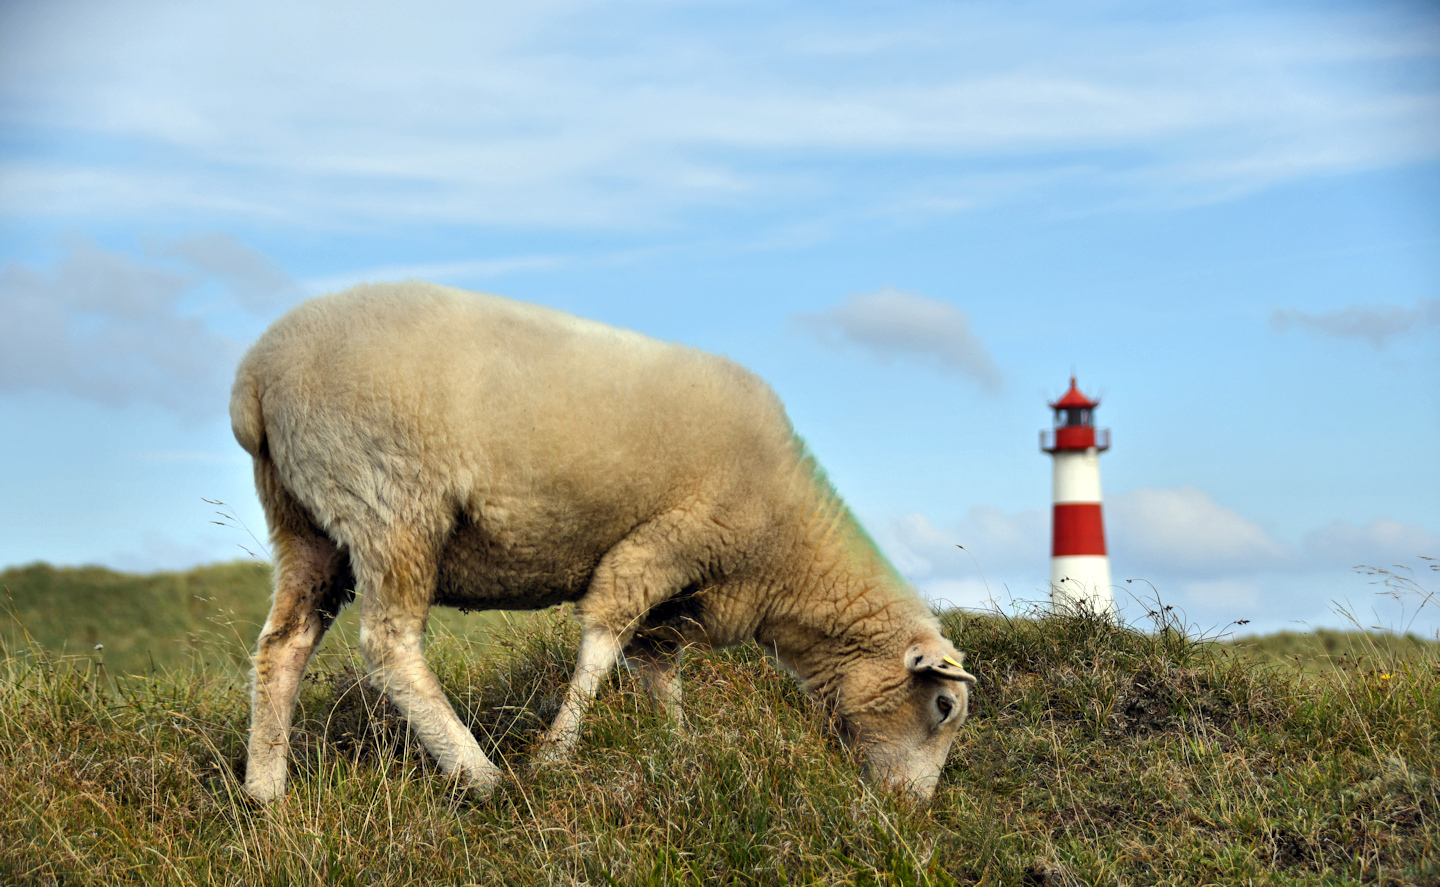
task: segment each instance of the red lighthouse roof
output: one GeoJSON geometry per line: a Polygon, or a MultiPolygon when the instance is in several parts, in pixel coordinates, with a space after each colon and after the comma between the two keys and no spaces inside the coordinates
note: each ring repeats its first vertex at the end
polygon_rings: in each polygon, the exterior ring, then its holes
{"type": "Polygon", "coordinates": [[[1076,383],[1076,379],[1073,375],[1070,380],[1070,387],[1060,399],[1048,405],[1053,409],[1082,408],[1093,408],[1099,405],[1099,400],[1092,401],[1079,391],[1076,383]]]}

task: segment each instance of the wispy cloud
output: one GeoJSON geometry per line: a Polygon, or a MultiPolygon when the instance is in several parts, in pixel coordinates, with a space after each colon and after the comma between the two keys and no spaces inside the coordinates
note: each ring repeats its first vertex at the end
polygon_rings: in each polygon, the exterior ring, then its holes
{"type": "Polygon", "coordinates": [[[877,527],[876,534],[884,549],[901,572],[915,580],[963,578],[976,573],[1008,574],[1030,570],[1043,579],[1048,574],[1049,516],[1042,511],[1030,510],[1012,513],[989,506],[977,506],[970,509],[962,520],[952,525],[937,526],[924,514],[915,512],[894,519],[877,527]]]}
{"type": "Polygon", "coordinates": [[[1418,300],[1412,308],[1383,304],[1356,304],[1332,311],[1314,313],[1296,309],[1277,309],[1271,314],[1270,323],[1275,332],[1283,333],[1294,327],[1337,338],[1361,339],[1368,342],[1378,350],[1382,349],[1393,339],[1409,334],[1440,327],[1440,299],[1418,300]]]}
{"type": "Polygon", "coordinates": [[[1342,521],[1336,521],[1307,534],[1304,540],[1305,551],[1313,558],[1321,562],[1343,566],[1356,566],[1363,565],[1385,567],[1399,561],[1409,562],[1418,556],[1440,557],[1440,536],[1415,526],[1391,519],[1378,519],[1364,526],[1360,526],[1342,521]]]}
{"type": "Polygon", "coordinates": [[[180,262],[142,261],[82,239],[71,240],[66,255],[45,272],[12,263],[0,271],[0,391],[58,391],[114,406],[153,402],[191,420],[223,414],[233,368],[242,350],[241,344],[208,328],[204,321],[181,310],[181,300],[208,281],[218,282],[244,307],[259,310],[293,288],[288,275],[229,235],[215,235],[155,244],[154,259],[173,258],[180,262]]]}
{"type": "Polygon", "coordinates": [[[1316,174],[1407,163],[1440,155],[1440,89],[1414,69],[1436,62],[1437,18],[1431,11],[1199,11],[1170,17],[1122,19],[1082,5],[932,4],[885,11],[741,4],[718,15],[707,6],[591,3],[352,5],[345,29],[322,26],[320,8],[310,3],[178,4],[133,1],[87,7],[35,4],[9,9],[0,36],[0,121],[14,134],[0,178],[0,203],[11,213],[108,213],[202,208],[331,227],[427,221],[606,227],[656,225],[694,207],[802,213],[841,194],[880,208],[906,202],[918,213],[946,212],[1041,189],[1224,196],[1316,174]],[[858,196],[846,173],[854,161],[885,165],[895,188],[858,196]],[[929,202],[914,200],[927,179],[970,175],[974,186],[929,202]]]}
{"type": "Polygon", "coordinates": [[[278,264],[251,249],[231,233],[210,233],[185,238],[156,246],[153,251],[157,256],[182,259],[202,272],[219,278],[226,283],[242,308],[254,312],[264,312],[297,295],[295,282],[278,264]]]}
{"type": "Polygon", "coordinates": [[[926,296],[886,287],[876,292],[855,295],[843,302],[817,313],[796,315],[794,321],[831,346],[853,347],[883,362],[901,358],[914,360],[932,369],[969,377],[989,393],[997,393],[1002,385],[1002,375],[983,343],[971,330],[968,316],[952,304],[926,296]]]}
{"type": "Polygon", "coordinates": [[[504,258],[473,259],[464,261],[373,267],[306,281],[307,288],[319,292],[332,292],[365,282],[409,280],[414,279],[440,283],[492,278],[527,272],[563,268],[576,262],[576,257],[560,255],[524,255],[504,258]]]}

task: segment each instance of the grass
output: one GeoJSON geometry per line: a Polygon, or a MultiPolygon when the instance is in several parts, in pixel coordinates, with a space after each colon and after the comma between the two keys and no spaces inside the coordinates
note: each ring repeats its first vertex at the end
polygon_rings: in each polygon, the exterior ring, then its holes
{"type": "Polygon", "coordinates": [[[1360,672],[1392,669],[1395,664],[1435,658],[1440,651],[1440,643],[1411,634],[1399,635],[1382,632],[1340,631],[1329,629],[1319,629],[1313,632],[1282,632],[1261,637],[1246,637],[1227,643],[1231,649],[1256,661],[1293,670],[1305,675],[1316,675],[1339,671],[1360,672]]]}
{"type": "MultiPolygon", "coordinates": [[[[112,676],[174,671],[195,666],[223,670],[248,668],[249,656],[269,608],[270,566],[253,560],[197,567],[189,571],[131,575],[99,567],[55,567],[42,563],[0,571],[0,656],[13,656],[35,647],[57,656],[79,656],[93,660],[112,676]]],[[[437,609],[431,618],[439,633],[484,637],[498,621],[496,615],[437,609]]],[[[340,634],[353,636],[359,615],[353,606],[342,613],[336,627],[340,634]]]]}
{"type": "Polygon", "coordinates": [[[177,666],[199,656],[214,665],[242,666],[268,610],[269,566],[256,562],[237,562],[197,568],[183,573],[125,574],[98,567],[58,568],[41,563],[0,572],[0,653],[11,654],[35,645],[58,655],[79,654],[106,662],[112,673],[134,673],[177,666]]]}
{"type": "MultiPolygon", "coordinates": [[[[1408,612],[1408,622],[1397,631],[1385,631],[1374,625],[1367,626],[1344,611],[1340,611],[1354,627],[1349,632],[1321,628],[1313,632],[1282,632],[1266,636],[1241,638],[1228,644],[1233,650],[1258,662],[1283,665],[1305,675],[1327,674],[1336,671],[1361,673],[1395,671],[1398,665],[1418,660],[1434,660],[1440,653],[1440,638],[1425,639],[1411,631],[1415,618],[1424,607],[1439,603],[1436,598],[1440,591],[1427,590],[1423,576],[1417,577],[1412,566],[1396,565],[1392,567],[1357,567],[1358,572],[1371,576],[1381,595],[1392,598],[1400,605],[1402,622],[1408,612]]],[[[1431,573],[1440,572],[1440,561],[1422,556],[1422,568],[1431,573]]]]}
{"type": "Polygon", "coordinates": [[[932,806],[920,810],[864,786],[852,755],[835,741],[826,716],[750,647],[688,657],[684,666],[688,731],[656,719],[634,681],[623,673],[600,695],[574,763],[529,773],[530,748],[557,707],[572,665],[578,633],[564,616],[552,611],[474,633],[437,631],[426,654],[465,722],[511,777],[489,802],[473,803],[441,777],[386,702],[369,690],[344,632],[328,640],[304,687],[288,797],[271,808],[254,807],[239,795],[248,711],[243,683],[236,669],[205,660],[111,680],[91,658],[56,658],[33,648],[10,649],[0,667],[0,882],[24,884],[700,884],[1440,884],[1440,658],[1430,646],[1358,667],[1303,674],[1186,635],[1162,615],[1143,631],[1088,617],[946,613],[945,626],[982,680],[932,806]]]}

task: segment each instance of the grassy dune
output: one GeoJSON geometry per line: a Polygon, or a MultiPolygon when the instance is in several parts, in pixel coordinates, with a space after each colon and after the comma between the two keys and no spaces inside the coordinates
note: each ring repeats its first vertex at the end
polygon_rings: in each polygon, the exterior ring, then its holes
{"type": "Polygon", "coordinates": [[[1440,659],[1430,647],[1363,668],[1331,669],[1308,676],[1158,625],[1141,632],[1086,618],[1013,618],[947,613],[945,625],[982,681],[932,807],[917,810],[860,784],[853,755],[834,740],[825,715],[751,648],[689,657],[684,667],[688,729],[681,732],[652,715],[633,679],[623,673],[601,694],[575,762],[530,774],[528,753],[559,702],[574,656],[576,629],[554,611],[476,634],[437,630],[426,654],[467,724],[512,777],[490,801],[474,804],[441,778],[386,702],[369,691],[345,635],[330,639],[305,686],[287,799],[262,809],[239,797],[248,702],[237,669],[204,662],[111,681],[94,664],[13,648],[0,663],[0,882],[25,884],[405,884],[409,883],[606,884],[1440,884],[1440,659]]]}
{"type": "Polygon", "coordinates": [[[106,662],[114,673],[132,673],[179,666],[197,656],[214,664],[242,665],[268,609],[269,566],[254,562],[238,562],[198,568],[184,573],[125,574],[98,567],[58,568],[41,563],[0,572],[0,652],[11,653],[36,645],[56,655],[82,655],[106,662]]]}
{"type": "MultiPolygon", "coordinates": [[[[103,665],[110,677],[195,667],[247,669],[251,651],[269,609],[270,567],[256,561],[236,561],[175,573],[125,574],[98,567],[60,568],[41,563],[0,572],[0,657],[37,647],[54,656],[81,656],[103,665]]],[[[459,636],[483,636],[496,621],[495,615],[437,609],[431,619],[438,631],[459,636]]],[[[335,627],[341,636],[354,636],[358,615],[353,607],[343,612],[335,627]]]]}
{"type": "Polygon", "coordinates": [[[1258,661],[1308,674],[1321,674],[1336,670],[1347,671],[1384,670],[1395,663],[1432,658],[1440,651],[1440,644],[1413,634],[1401,634],[1320,629],[1313,632],[1282,632],[1266,636],[1242,638],[1229,642],[1227,646],[1258,661]]]}

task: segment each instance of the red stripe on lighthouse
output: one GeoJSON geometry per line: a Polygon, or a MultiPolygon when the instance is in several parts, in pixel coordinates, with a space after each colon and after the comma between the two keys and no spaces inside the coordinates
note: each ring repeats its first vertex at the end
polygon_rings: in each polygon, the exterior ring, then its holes
{"type": "Polygon", "coordinates": [[[1052,557],[1079,555],[1106,555],[1101,503],[1061,503],[1053,505],[1053,518],[1052,557]]]}

